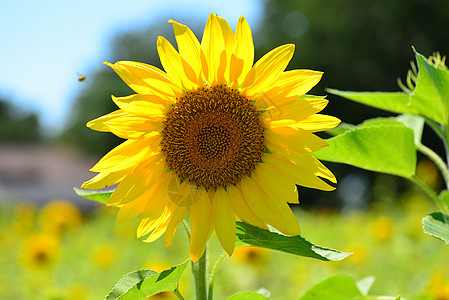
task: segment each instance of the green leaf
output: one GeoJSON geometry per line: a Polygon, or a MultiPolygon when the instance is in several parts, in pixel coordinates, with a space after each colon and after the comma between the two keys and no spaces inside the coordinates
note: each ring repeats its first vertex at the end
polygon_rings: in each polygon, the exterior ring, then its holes
{"type": "Polygon", "coordinates": [[[245,292],[241,292],[233,295],[226,299],[229,300],[264,300],[269,298],[262,294],[255,292],[247,291],[245,292]]]}
{"type": "Polygon", "coordinates": [[[341,300],[352,300],[365,299],[364,295],[360,291],[357,286],[355,281],[347,275],[337,275],[326,279],[311,287],[299,300],[320,300],[324,299],[341,300]]]}
{"type": "Polygon", "coordinates": [[[352,253],[348,253],[336,250],[330,249],[315,245],[305,239],[299,235],[295,236],[287,236],[256,227],[242,222],[236,222],[236,247],[249,246],[254,246],[276,250],[300,256],[308,257],[326,261],[340,261],[352,253]]]}
{"type": "Polygon", "coordinates": [[[82,189],[74,187],[74,190],[76,194],[87,199],[95,201],[101,203],[106,204],[111,196],[114,190],[92,190],[82,189]]]}
{"type": "Polygon", "coordinates": [[[188,260],[183,263],[173,267],[170,269],[159,273],[151,270],[142,269],[127,274],[119,280],[104,300],[136,300],[145,299],[150,296],[163,292],[169,291],[170,292],[176,290],[178,286],[178,282],[180,277],[190,260],[188,260]]]}
{"type": "Polygon", "coordinates": [[[361,279],[355,283],[363,295],[367,296],[369,291],[371,288],[375,280],[376,279],[372,276],[361,279]]]}
{"type": "Polygon", "coordinates": [[[401,176],[406,178],[410,178],[415,174],[416,162],[416,151],[414,141],[414,131],[396,120],[385,118],[379,118],[370,120],[343,134],[326,140],[330,145],[312,154],[318,159],[333,162],[349,164],[357,167],[373,171],[401,176]]]}
{"type": "Polygon", "coordinates": [[[449,215],[444,213],[438,212],[434,212],[425,217],[422,221],[423,225],[423,231],[429,235],[433,236],[442,240],[449,246],[449,215]]]}
{"type": "Polygon", "coordinates": [[[409,114],[419,114],[418,110],[417,110],[409,105],[410,99],[410,95],[403,92],[362,92],[342,91],[334,89],[327,89],[327,91],[331,93],[348,99],[359,103],[400,114],[404,113],[409,114]]]}
{"type": "Polygon", "coordinates": [[[403,114],[396,117],[397,120],[413,130],[414,132],[415,143],[420,143],[422,138],[423,128],[424,128],[425,120],[424,118],[419,116],[406,114],[403,114]]]}
{"type": "Polygon", "coordinates": [[[410,99],[410,105],[417,110],[423,115],[432,119],[439,123],[446,125],[448,124],[449,112],[449,71],[440,69],[430,64],[426,58],[415,50],[416,59],[418,64],[419,73],[418,74],[416,87],[410,99]]]}
{"type": "Polygon", "coordinates": [[[342,134],[355,128],[355,126],[351,124],[342,122],[336,127],[333,129],[325,131],[332,136],[334,136],[342,134]]]}

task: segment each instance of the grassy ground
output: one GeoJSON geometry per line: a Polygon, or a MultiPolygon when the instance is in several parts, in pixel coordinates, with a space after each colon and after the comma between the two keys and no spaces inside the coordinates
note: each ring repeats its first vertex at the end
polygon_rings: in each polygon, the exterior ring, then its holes
{"type": "MultiPolygon", "coordinates": [[[[231,259],[225,258],[217,277],[215,288],[215,299],[224,299],[235,292],[265,288],[271,292],[271,299],[298,299],[309,286],[330,276],[343,273],[348,274],[357,280],[373,275],[376,279],[370,294],[395,296],[399,295],[408,299],[449,299],[449,249],[444,243],[424,234],[421,229],[421,218],[436,209],[420,194],[409,193],[398,207],[373,207],[367,212],[353,212],[343,215],[333,211],[296,211],[305,238],[319,245],[355,253],[341,262],[324,262],[256,248],[238,248],[231,259]]],[[[119,278],[126,273],[141,268],[149,268],[159,271],[184,261],[188,258],[187,238],[183,227],[179,228],[172,246],[164,248],[162,239],[150,245],[135,239],[137,220],[121,224],[115,220],[116,209],[100,207],[90,215],[83,214],[70,204],[63,201],[57,201],[40,208],[24,203],[0,207],[0,299],[18,300],[35,299],[72,300],[103,299],[119,278]]],[[[181,280],[180,290],[186,299],[193,299],[191,276],[188,268],[181,280]]],[[[214,261],[222,252],[214,236],[209,245],[210,260],[214,261]]],[[[161,299],[177,299],[169,293],[156,296],[161,299]]]]}

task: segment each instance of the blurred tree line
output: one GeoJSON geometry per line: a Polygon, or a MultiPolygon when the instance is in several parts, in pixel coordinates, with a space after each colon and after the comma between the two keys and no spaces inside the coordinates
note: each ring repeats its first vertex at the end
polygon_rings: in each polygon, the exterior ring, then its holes
{"type": "MultiPolygon", "coordinates": [[[[287,69],[306,68],[325,72],[323,79],[310,93],[318,95],[326,94],[325,87],[345,90],[376,91],[399,91],[397,84],[397,77],[405,78],[410,62],[414,57],[412,46],[427,57],[434,51],[439,51],[444,55],[449,55],[449,40],[447,36],[447,27],[449,23],[449,1],[445,0],[331,0],[291,0],[287,1],[267,0],[262,3],[264,10],[259,27],[252,26],[256,50],[256,60],[276,46],[293,42],[296,46],[295,54],[287,69]]],[[[85,90],[78,96],[71,119],[59,140],[99,155],[103,155],[119,143],[120,139],[111,134],[95,132],[85,127],[86,122],[117,109],[111,100],[109,95],[124,96],[133,93],[109,67],[103,66],[95,73],[89,75],[85,90]]],[[[111,47],[110,63],[120,60],[129,60],[138,61],[161,67],[156,48],[156,37],[161,35],[169,39],[176,48],[171,25],[165,22],[174,16],[168,16],[154,21],[152,26],[144,30],[122,34],[116,38],[111,47]]],[[[329,95],[330,102],[324,113],[336,116],[346,122],[357,124],[368,118],[388,115],[384,112],[329,95]]],[[[200,40],[206,20],[196,20],[176,17],[175,20],[190,26],[200,40]]],[[[342,166],[330,166],[338,177],[345,173],[342,166]]],[[[335,197],[335,193],[325,193],[322,197],[335,197]]],[[[359,172],[355,168],[350,172],[359,172]]]]}
{"type": "Polygon", "coordinates": [[[26,113],[20,110],[16,107],[12,105],[12,101],[8,101],[8,99],[0,98],[0,143],[26,143],[42,141],[43,138],[39,131],[39,120],[36,113],[26,113]]]}

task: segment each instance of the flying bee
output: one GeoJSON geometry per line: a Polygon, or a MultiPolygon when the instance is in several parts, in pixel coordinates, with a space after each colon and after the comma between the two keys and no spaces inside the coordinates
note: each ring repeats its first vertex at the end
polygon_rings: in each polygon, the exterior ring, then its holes
{"type": "Polygon", "coordinates": [[[79,75],[78,80],[80,82],[84,82],[87,78],[87,77],[83,75],[79,75]]]}

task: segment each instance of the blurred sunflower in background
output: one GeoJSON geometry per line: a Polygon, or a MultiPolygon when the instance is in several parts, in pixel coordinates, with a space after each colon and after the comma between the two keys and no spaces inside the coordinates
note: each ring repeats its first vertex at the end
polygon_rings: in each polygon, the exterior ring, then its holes
{"type": "Polygon", "coordinates": [[[39,234],[34,234],[29,237],[23,242],[21,251],[20,260],[22,264],[28,267],[35,268],[44,268],[52,265],[52,264],[56,259],[59,252],[59,248],[60,242],[57,236],[47,233],[37,233],[39,234]]]}
{"type": "Polygon", "coordinates": [[[54,233],[60,235],[64,233],[68,230],[75,228],[80,224],[82,219],[82,215],[79,209],[73,204],[66,200],[60,199],[55,199],[45,205],[42,209],[40,217],[40,222],[43,230],[49,232],[54,233]]]}
{"type": "Polygon", "coordinates": [[[328,145],[315,132],[334,128],[340,121],[335,117],[318,114],[329,102],[323,97],[305,95],[321,78],[322,72],[306,70],[285,71],[294,51],[294,45],[289,44],[278,47],[266,54],[254,64],[254,46],[250,27],[242,16],[237,23],[235,35],[227,21],[211,13],[200,42],[189,28],[172,20],[178,51],[163,36],[157,39],[157,48],[164,71],[153,66],[137,62],[121,61],[114,64],[107,63],[137,94],[124,97],[112,97],[119,110],[89,122],[87,126],[97,131],[112,132],[126,141],[106,154],[91,170],[99,174],[83,184],[82,188],[99,189],[119,183],[107,205],[120,207],[117,217],[120,222],[141,216],[137,231],[138,238],[150,234],[145,241],[150,242],[165,234],[165,244],[169,247],[179,223],[189,215],[191,224],[190,255],[194,263],[201,257],[211,233],[215,231],[221,244],[230,256],[233,252],[236,232],[235,218],[267,230],[269,224],[288,236],[300,234],[299,224],[287,203],[299,203],[295,184],[327,191],[335,189],[320,178],[336,183],[334,175],[310,154],[328,145]]]}

